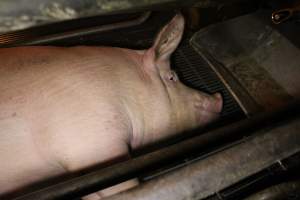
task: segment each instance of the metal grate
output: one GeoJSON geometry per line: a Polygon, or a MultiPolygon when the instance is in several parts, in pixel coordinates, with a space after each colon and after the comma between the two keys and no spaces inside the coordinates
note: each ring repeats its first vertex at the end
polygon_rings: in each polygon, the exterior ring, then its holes
{"type": "Polygon", "coordinates": [[[187,85],[198,90],[212,94],[217,92],[221,92],[223,97],[224,105],[221,115],[223,118],[228,117],[233,117],[235,118],[244,116],[243,112],[239,106],[228,91],[215,73],[210,67],[206,61],[192,48],[187,39],[181,43],[181,44],[177,50],[174,54],[173,59],[173,67],[182,82],[187,85]]]}

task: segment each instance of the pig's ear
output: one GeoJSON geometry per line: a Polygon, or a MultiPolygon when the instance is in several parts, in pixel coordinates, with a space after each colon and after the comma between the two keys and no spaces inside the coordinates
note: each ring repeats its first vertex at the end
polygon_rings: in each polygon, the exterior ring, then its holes
{"type": "Polygon", "coordinates": [[[163,27],[163,28],[159,33],[155,40],[153,47],[150,49],[154,50],[156,60],[168,60],[170,56],[175,50],[180,42],[181,39],[183,34],[184,28],[184,19],[182,15],[181,14],[177,14],[167,25],[163,27]]]}

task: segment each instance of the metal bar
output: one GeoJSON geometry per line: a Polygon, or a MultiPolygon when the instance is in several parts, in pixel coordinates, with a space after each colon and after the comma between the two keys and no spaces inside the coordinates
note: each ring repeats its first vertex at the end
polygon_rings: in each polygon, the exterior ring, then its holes
{"type": "Polygon", "coordinates": [[[119,22],[111,24],[101,25],[102,26],[93,27],[82,29],[64,32],[63,33],[48,35],[43,37],[39,37],[31,40],[19,43],[14,44],[16,45],[38,45],[45,44],[51,42],[57,41],[74,37],[84,36],[85,35],[99,33],[107,31],[115,30],[134,26],[139,25],[146,21],[150,16],[151,12],[146,12],[136,19],[128,21],[119,22]]]}
{"type": "Polygon", "coordinates": [[[163,200],[183,200],[187,199],[192,200],[197,200],[205,198],[229,186],[242,180],[247,177],[289,157],[300,152],[300,118],[299,118],[288,123],[270,130],[257,132],[256,136],[249,139],[242,143],[203,159],[175,171],[165,174],[142,184],[140,186],[113,196],[106,200],[123,200],[127,199],[134,200],[154,200],[158,199],[163,200]]]}
{"type": "MultiPolygon", "coordinates": [[[[252,194],[258,193],[262,190],[266,188],[271,187],[277,184],[279,184],[285,181],[294,181],[298,179],[300,182],[300,177],[298,173],[300,166],[300,152],[299,152],[291,156],[282,160],[278,160],[277,162],[266,168],[262,170],[257,173],[253,174],[234,184],[208,197],[200,200],[216,200],[216,199],[220,200],[241,199],[247,197],[252,194]]],[[[279,199],[285,199],[284,197],[279,199]]],[[[285,194],[280,194],[283,195],[285,194]]]]}
{"type": "MultiPolygon", "coordinates": [[[[261,128],[266,127],[283,120],[282,115],[287,119],[298,117],[300,109],[299,102],[296,103],[285,108],[273,112],[260,114],[255,117],[250,118],[238,122],[212,131],[184,141],[179,143],[153,152],[110,167],[93,172],[49,187],[23,196],[15,199],[16,200],[43,200],[66,199],[70,199],[85,195],[93,192],[142,175],[148,171],[159,169],[169,163],[177,159],[183,158],[193,152],[200,152],[212,146],[210,145],[218,141],[223,141],[223,143],[228,143],[239,138],[240,139],[250,134],[254,131],[261,128]]],[[[297,141],[298,137],[293,140],[297,141]]]]}
{"type": "Polygon", "coordinates": [[[291,199],[299,199],[300,195],[300,180],[295,180],[297,181],[292,181],[283,183],[270,187],[255,194],[250,196],[243,200],[277,200],[288,199],[288,197],[291,197],[291,199]]]}
{"type": "Polygon", "coordinates": [[[25,29],[31,27],[68,20],[102,15],[138,12],[143,12],[151,10],[166,10],[177,9],[183,7],[192,6],[201,7],[220,6],[234,2],[247,1],[251,0],[184,0],[186,1],[178,0],[83,0],[16,0],[0,0],[0,32],[2,33],[25,29]]]}
{"type": "Polygon", "coordinates": [[[0,33],[8,32],[18,30],[50,23],[58,22],[73,19],[103,15],[121,13],[142,12],[152,10],[158,10],[175,9],[184,6],[193,6],[196,2],[198,7],[205,6],[212,4],[215,5],[223,4],[229,0],[187,0],[183,1],[177,0],[83,0],[29,0],[0,0],[0,33]]]}

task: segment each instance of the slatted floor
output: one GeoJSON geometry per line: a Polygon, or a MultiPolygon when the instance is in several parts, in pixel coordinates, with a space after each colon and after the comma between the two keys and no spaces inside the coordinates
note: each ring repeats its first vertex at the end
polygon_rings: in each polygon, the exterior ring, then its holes
{"type": "Polygon", "coordinates": [[[192,48],[187,39],[181,43],[181,44],[175,53],[173,57],[173,66],[179,77],[185,84],[198,90],[213,94],[217,92],[221,92],[223,97],[224,103],[222,114],[222,118],[231,117],[242,117],[244,116],[243,112],[239,106],[225,87],[221,81],[205,60],[192,48]]]}

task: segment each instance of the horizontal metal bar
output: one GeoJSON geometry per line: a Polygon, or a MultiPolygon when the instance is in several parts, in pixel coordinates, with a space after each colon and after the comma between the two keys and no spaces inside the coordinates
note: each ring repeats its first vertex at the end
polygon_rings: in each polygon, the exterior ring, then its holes
{"type": "Polygon", "coordinates": [[[288,199],[288,197],[291,197],[293,199],[299,199],[300,195],[300,180],[295,180],[297,181],[292,181],[283,183],[270,187],[248,197],[245,199],[243,200],[271,200],[288,199]]]}
{"type": "Polygon", "coordinates": [[[109,24],[93,27],[82,29],[70,31],[58,34],[48,35],[43,37],[39,37],[29,41],[25,42],[17,43],[17,45],[38,45],[45,44],[51,42],[57,41],[74,37],[78,37],[90,34],[100,33],[102,32],[120,29],[134,26],[139,25],[146,21],[149,17],[151,13],[152,12],[146,12],[136,19],[110,24],[109,24]]]}
{"type": "MultiPolygon", "coordinates": [[[[68,26],[68,23],[62,23],[54,25],[50,25],[29,30],[17,31],[10,33],[0,35],[0,47],[9,47],[29,45],[43,45],[58,41],[69,39],[69,38],[85,36],[91,34],[97,34],[109,31],[121,29],[139,25],[143,24],[150,16],[152,12],[147,12],[141,13],[134,14],[134,16],[127,19],[129,15],[118,15],[117,17],[122,19],[117,21],[115,19],[111,22],[105,22],[105,20],[100,20],[100,22],[93,18],[86,19],[78,21],[79,24],[83,24],[89,21],[96,21],[91,26],[84,28],[73,28],[65,30],[58,30],[62,28],[60,27],[68,26]],[[44,34],[47,29],[52,31],[50,33],[44,34]],[[55,29],[55,33],[51,30],[55,29]]],[[[110,18],[114,19],[115,15],[111,15],[110,18]]],[[[74,20],[72,23],[74,27],[74,20]]]]}
{"type": "Polygon", "coordinates": [[[236,183],[253,174],[295,154],[300,152],[300,118],[299,118],[288,123],[266,131],[260,131],[253,137],[248,139],[244,142],[196,162],[177,170],[163,175],[142,184],[139,186],[106,199],[109,200],[123,200],[127,199],[134,200],[170,200],[183,200],[188,199],[193,200],[197,200],[205,198],[231,185],[236,183]]]}
{"type": "MultiPolygon", "coordinates": [[[[198,2],[198,7],[203,4],[199,4],[199,0],[187,0],[183,1],[177,0],[103,0],[54,0],[2,0],[0,3],[0,32],[2,33],[19,30],[42,25],[52,23],[75,19],[104,15],[116,14],[122,13],[143,12],[151,10],[157,10],[176,9],[185,6],[191,6],[198,2]]],[[[218,5],[218,1],[227,2],[224,0],[207,0],[204,2],[205,6],[211,2],[218,5]]]]}
{"type": "MultiPolygon", "coordinates": [[[[206,133],[179,143],[130,160],[126,162],[121,163],[72,179],[26,195],[15,199],[16,200],[43,200],[66,199],[70,199],[85,195],[90,193],[142,175],[146,172],[158,169],[167,164],[177,159],[182,158],[194,152],[200,152],[208,148],[213,143],[219,141],[223,141],[223,143],[228,143],[234,140],[239,139],[251,134],[255,131],[287,119],[298,117],[300,112],[299,102],[296,103],[285,108],[268,113],[263,113],[238,122],[206,133]]],[[[289,134],[282,133],[282,135],[278,135],[281,141],[285,136],[289,139],[289,134]]],[[[150,183],[150,187],[149,191],[156,188],[155,184],[150,183]]],[[[250,150],[257,145],[252,142],[253,147],[249,146],[250,150]]],[[[299,139],[299,135],[296,134],[294,140],[299,139]]],[[[286,147],[286,144],[282,144],[282,147],[286,147]]],[[[228,155],[226,156],[230,158],[232,156],[228,155]]],[[[218,163],[216,160],[212,163],[218,163]]],[[[175,182],[179,182],[178,178],[175,182]]],[[[158,186],[164,188],[163,185],[158,186]]],[[[287,142],[285,139],[283,142],[287,142]]],[[[247,156],[247,154],[242,155],[247,156]]],[[[222,165],[217,165],[221,167],[222,165]]]]}

